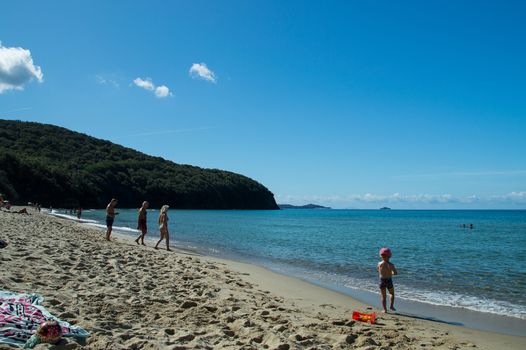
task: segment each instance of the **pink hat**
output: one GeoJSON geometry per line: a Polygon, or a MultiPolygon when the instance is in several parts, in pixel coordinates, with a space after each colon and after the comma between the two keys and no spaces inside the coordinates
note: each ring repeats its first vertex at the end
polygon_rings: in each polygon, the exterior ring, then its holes
{"type": "Polygon", "coordinates": [[[379,254],[381,255],[379,256],[384,256],[384,255],[388,257],[391,257],[392,256],[392,252],[391,252],[390,248],[384,247],[385,248],[381,248],[379,254]]]}

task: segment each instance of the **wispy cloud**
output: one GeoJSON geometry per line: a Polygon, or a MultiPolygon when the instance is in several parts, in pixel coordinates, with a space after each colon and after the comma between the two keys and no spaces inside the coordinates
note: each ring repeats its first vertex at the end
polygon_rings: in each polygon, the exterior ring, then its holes
{"type": "Polygon", "coordinates": [[[36,66],[33,61],[30,50],[19,47],[3,47],[0,41],[0,94],[7,90],[23,90],[24,85],[35,79],[41,83],[43,82],[43,74],[40,66],[36,66]]]}
{"type": "Polygon", "coordinates": [[[468,172],[450,172],[438,173],[416,174],[410,174],[393,176],[396,178],[406,178],[411,179],[424,178],[447,177],[472,177],[495,176],[507,176],[522,175],[526,175],[526,170],[496,170],[492,171],[468,172]]]}
{"type": "Polygon", "coordinates": [[[138,134],[125,135],[128,137],[151,136],[158,135],[170,134],[177,133],[181,133],[198,131],[209,130],[213,128],[207,127],[201,127],[199,128],[178,129],[172,130],[168,130],[156,131],[137,133],[138,134]]]}
{"type": "Polygon", "coordinates": [[[336,203],[342,201],[344,197],[337,195],[294,195],[280,194],[276,194],[275,197],[278,203],[283,204],[296,204],[319,203],[325,203],[323,204],[332,203],[336,203]]]}
{"type": "Polygon", "coordinates": [[[101,75],[96,75],[96,79],[99,84],[102,85],[109,85],[118,88],[120,85],[117,81],[112,79],[106,78],[101,75]]]}
{"type": "Polygon", "coordinates": [[[189,74],[192,78],[205,80],[210,82],[215,83],[217,79],[215,73],[208,68],[205,63],[194,63],[189,70],[189,74]]]}
{"type": "Polygon", "coordinates": [[[133,82],[135,85],[146,90],[153,91],[158,98],[164,98],[172,95],[169,88],[168,87],[164,85],[156,86],[153,82],[151,78],[146,78],[144,79],[139,77],[135,79],[134,78],[133,82]]]}
{"type": "Polygon", "coordinates": [[[364,194],[342,195],[336,195],[320,196],[316,195],[312,196],[280,196],[277,198],[294,202],[303,201],[317,201],[325,203],[336,203],[340,202],[357,203],[438,203],[473,202],[478,197],[474,196],[458,197],[448,194],[438,194],[440,195],[427,194],[403,195],[399,193],[395,193],[386,195],[368,193],[364,194]]]}
{"type": "Polygon", "coordinates": [[[476,201],[476,196],[459,197],[449,194],[425,194],[403,195],[399,193],[395,193],[388,195],[382,195],[367,193],[363,195],[353,195],[349,197],[350,201],[373,203],[457,203],[461,202],[466,203],[476,201]]]}
{"type": "Polygon", "coordinates": [[[330,206],[343,207],[353,206],[362,207],[396,204],[414,206],[451,205],[484,205],[503,204],[526,205],[526,191],[516,191],[500,195],[486,196],[481,196],[473,194],[461,196],[450,194],[407,194],[395,193],[386,195],[369,193],[362,194],[342,195],[308,195],[302,196],[294,195],[276,194],[276,200],[280,203],[302,204],[311,203],[316,203],[330,206]]]}
{"type": "Polygon", "coordinates": [[[507,194],[499,196],[495,196],[491,197],[492,200],[503,201],[511,201],[515,203],[519,203],[526,204],[526,191],[520,191],[518,192],[511,192],[507,194]]]}

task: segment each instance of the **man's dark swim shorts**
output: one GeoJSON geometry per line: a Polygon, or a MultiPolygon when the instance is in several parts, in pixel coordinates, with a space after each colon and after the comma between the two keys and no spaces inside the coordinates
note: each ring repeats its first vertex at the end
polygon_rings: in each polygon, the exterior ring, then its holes
{"type": "Polygon", "coordinates": [[[114,217],[111,217],[107,216],[106,219],[106,223],[107,227],[112,227],[114,221],[114,217]]]}
{"type": "Polygon", "coordinates": [[[380,278],[379,288],[382,289],[386,288],[389,289],[393,288],[394,287],[393,285],[392,278],[380,278]]]}
{"type": "Polygon", "coordinates": [[[138,225],[137,229],[145,232],[147,231],[147,220],[145,219],[139,219],[138,221],[138,225]]]}

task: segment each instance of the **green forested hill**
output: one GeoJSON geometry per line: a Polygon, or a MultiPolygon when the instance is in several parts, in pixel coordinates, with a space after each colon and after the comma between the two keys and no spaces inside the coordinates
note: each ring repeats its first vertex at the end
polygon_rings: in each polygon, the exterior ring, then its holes
{"type": "Polygon", "coordinates": [[[247,177],[226,171],[177,164],[158,157],[152,157],[131,149],[56,126],[36,123],[0,120],[0,192],[13,202],[25,203],[29,201],[41,203],[45,206],[64,207],[82,206],[87,207],[104,207],[112,197],[119,198],[119,207],[138,207],[143,200],[150,200],[151,206],[158,207],[163,204],[168,204],[173,208],[218,209],[278,209],[273,195],[266,187],[247,177]]]}

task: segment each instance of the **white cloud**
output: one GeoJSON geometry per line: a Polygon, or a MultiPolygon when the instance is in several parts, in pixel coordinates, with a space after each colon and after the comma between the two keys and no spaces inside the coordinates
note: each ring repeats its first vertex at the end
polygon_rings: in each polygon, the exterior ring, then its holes
{"type": "Polygon", "coordinates": [[[442,194],[438,195],[426,194],[406,195],[402,195],[399,193],[394,193],[390,195],[379,195],[367,193],[363,195],[357,195],[351,196],[352,200],[360,202],[379,203],[385,203],[383,202],[392,203],[404,202],[407,203],[453,203],[462,201],[464,202],[473,196],[461,198],[462,200],[450,194],[442,194]]]}
{"type": "Polygon", "coordinates": [[[139,78],[134,79],[133,82],[136,86],[143,88],[147,90],[154,90],[154,85],[151,79],[152,78],[148,78],[144,79],[137,77],[139,78]]]}
{"type": "Polygon", "coordinates": [[[150,91],[154,91],[155,95],[159,98],[164,98],[172,95],[169,88],[168,87],[164,85],[156,86],[153,82],[151,78],[147,78],[143,79],[139,77],[135,79],[134,78],[133,83],[137,86],[150,91]]]}
{"type": "Polygon", "coordinates": [[[208,68],[205,63],[193,63],[189,71],[189,75],[194,79],[198,78],[209,81],[215,83],[216,83],[216,78],[217,80],[215,73],[209,69],[208,68]]]}
{"type": "Polygon", "coordinates": [[[43,74],[39,66],[34,65],[30,50],[24,49],[20,47],[3,47],[0,41],[0,94],[7,90],[23,90],[24,85],[34,79],[36,79],[40,82],[43,82],[43,74]]]}
{"type": "Polygon", "coordinates": [[[507,193],[507,197],[510,199],[519,200],[526,200],[526,191],[522,191],[520,192],[512,192],[508,194],[507,193]]]}
{"type": "Polygon", "coordinates": [[[386,195],[369,193],[362,194],[340,195],[294,195],[278,194],[275,196],[278,203],[286,203],[302,205],[308,203],[312,203],[341,208],[349,207],[368,208],[377,208],[384,205],[394,205],[395,207],[414,208],[445,208],[496,207],[511,207],[515,206],[522,207],[526,204],[526,191],[518,191],[501,195],[485,196],[472,195],[432,194],[405,194],[395,193],[386,195]]]}
{"type": "Polygon", "coordinates": [[[520,191],[518,192],[511,192],[507,194],[499,196],[495,196],[491,198],[498,201],[510,201],[515,203],[519,203],[526,204],[526,191],[520,191]]]}
{"type": "Polygon", "coordinates": [[[168,87],[164,85],[162,85],[155,88],[155,95],[160,98],[166,97],[170,95],[171,94],[170,91],[168,87]]]}

